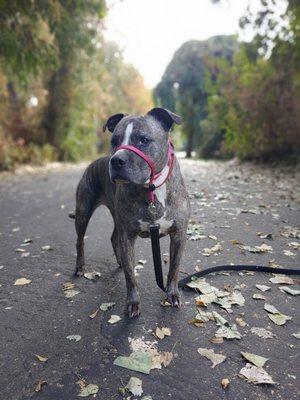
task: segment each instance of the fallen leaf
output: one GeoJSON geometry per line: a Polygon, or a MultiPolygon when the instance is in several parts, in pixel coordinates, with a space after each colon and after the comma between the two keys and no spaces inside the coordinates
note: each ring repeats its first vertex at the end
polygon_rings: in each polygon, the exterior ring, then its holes
{"type": "Polygon", "coordinates": [[[108,323],[113,324],[115,324],[121,320],[121,317],[117,315],[111,315],[110,320],[109,318],[108,323]]]}
{"type": "Polygon", "coordinates": [[[259,300],[263,300],[266,301],[267,299],[267,297],[260,293],[256,293],[252,295],[253,299],[259,300]]]}
{"type": "Polygon", "coordinates": [[[138,264],[145,265],[147,262],[147,260],[140,259],[139,261],[138,259],[138,264]]]}
{"type": "Polygon", "coordinates": [[[160,304],[162,307],[171,307],[171,303],[170,303],[165,299],[161,301],[160,304]]]}
{"type": "Polygon", "coordinates": [[[144,396],[140,399],[143,400],[153,400],[153,398],[149,395],[145,396],[144,396]]]}
{"type": "Polygon", "coordinates": [[[283,251],[284,255],[291,257],[296,256],[296,254],[289,250],[285,250],[283,251]]]}
{"type": "Polygon", "coordinates": [[[71,289],[72,290],[65,290],[64,293],[65,297],[68,298],[72,298],[78,294],[80,293],[80,291],[71,289]]]}
{"type": "Polygon", "coordinates": [[[230,326],[223,326],[219,328],[215,334],[216,337],[222,337],[228,339],[241,339],[241,334],[239,333],[235,324],[234,324],[230,326]]]}
{"type": "Polygon", "coordinates": [[[162,328],[157,327],[155,331],[155,334],[157,338],[162,339],[166,336],[170,336],[171,334],[171,329],[166,327],[162,327],[162,328]]]}
{"type": "Polygon", "coordinates": [[[289,238],[293,238],[300,239],[300,229],[296,227],[287,226],[283,228],[280,233],[282,237],[283,236],[289,238]]]}
{"type": "Polygon", "coordinates": [[[273,250],[273,248],[271,246],[264,243],[260,246],[252,246],[254,247],[248,246],[238,246],[242,249],[248,251],[252,253],[261,253],[272,252],[273,250]]]}
{"type": "Polygon", "coordinates": [[[63,284],[63,289],[64,291],[67,290],[73,289],[75,286],[75,284],[71,282],[67,282],[63,284]]]}
{"type": "Polygon", "coordinates": [[[256,327],[252,327],[251,330],[251,332],[260,337],[266,339],[270,339],[275,337],[275,336],[271,331],[267,330],[264,328],[256,327]]]}
{"type": "Polygon", "coordinates": [[[214,337],[210,339],[210,342],[214,344],[223,344],[224,342],[224,341],[223,337],[214,337]]]}
{"type": "Polygon", "coordinates": [[[224,377],[221,381],[221,385],[223,389],[225,389],[229,386],[230,382],[229,379],[225,378],[224,377]]]}
{"type": "Polygon", "coordinates": [[[226,319],[221,316],[221,315],[214,311],[211,313],[213,313],[215,320],[218,326],[220,326],[220,327],[215,334],[216,337],[220,337],[228,339],[241,339],[241,334],[239,333],[235,324],[230,325],[226,319]]]}
{"type": "Polygon", "coordinates": [[[277,314],[268,314],[268,316],[271,320],[273,322],[277,325],[284,325],[287,321],[292,319],[292,317],[284,315],[284,314],[279,313],[277,314]]]}
{"type": "Polygon", "coordinates": [[[53,250],[53,247],[49,245],[45,245],[41,247],[42,250],[47,251],[53,250]]]}
{"type": "Polygon", "coordinates": [[[44,386],[47,385],[47,382],[43,380],[40,379],[37,384],[35,388],[35,392],[37,392],[37,393],[41,391],[44,386]]]}
{"type": "Polygon", "coordinates": [[[16,251],[14,252],[17,252],[24,253],[26,250],[22,248],[18,248],[14,250],[16,251]]]}
{"type": "Polygon", "coordinates": [[[91,271],[93,272],[88,272],[84,273],[84,277],[89,280],[95,281],[98,280],[101,275],[101,273],[97,271],[91,271]]]}
{"type": "Polygon", "coordinates": [[[87,397],[89,396],[97,393],[99,389],[99,386],[95,384],[89,384],[87,385],[81,389],[78,395],[80,397],[87,397]]]}
{"type": "Polygon", "coordinates": [[[246,322],[240,317],[236,317],[235,320],[238,326],[239,325],[240,327],[244,327],[246,326],[246,322]]]}
{"type": "Polygon", "coordinates": [[[134,351],[129,357],[121,356],[117,357],[114,361],[113,364],[127,369],[139,372],[146,374],[149,374],[152,366],[152,359],[151,355],[146,353],[142,351],[134,351]]]}
{"type": "Polygon", "coordinates": [[[285,292],[293,296],[295,296],[300,295],[300,290],[294,289],[287,286],[280,286],[279,289],[280,291],[285,292]]]}
{"type": "Polygon", "coordinates": [[[265,285],[261,285],[257,284],[256,285],[255,284],[256,288],[264,292],[269,290],[272,288],[270,287],[265,285]]]}
{"type": "Polygon", "coordinates": [[[129,381],[126,386],[127,389],[135,396],[141,396],[143,392],[142,387],[142,380],[136,377],[131,377],[129,381]]]}
{"type": "Polygon", "coordinates": [[[263,367],[268,359],[264,357],[260,356],[257,355],[252,353],[246,352],[241,352],[242,356],[248,361],[258,367],[263,367]]]}
{"type": "Polygon", "coordinates": [[[273,237],[271,233],[267,233],[267,234],[260,232],[258,232],[257,235],[262,239],[274,240],[273,239],[273,237]]]}
{"type": "Polygon", "coordinates": [[[173,358],[173,354],[172,352],[168,352],[164,351],[162,352],[157,352],[157,354],[152,356],[152,364],[151,369],[153,368],[161,369],[161,366],[167,367],[171,362],[173,358]]]}
{"type": "Polygon", "coordinates": [[[266,303],[264,305],[264,309],[268,312],[274,314],[278,314],[280,313],[273,305],[266,303]]]}
{"type": "Polygon", "coordinates": [[[285,275],[279,274],[274,274],[274,277],[273,277],[269,279],[272,283],[277,284],[286,284],[291,285],[295,283],[295,281],[291,278],[285,275]]]}
{"type": "Polygon", "coordinates": [[[24,258],[29,256],[30,254],[30,252],[26,252],[21,254],[21,258],[24,258]]]}
{"type": "Polygon", "coordinates": [[[219,253],[223,250],[221,245],[220,244],[216,244],[216,245],[210,248],[204,248],[204,252],[202,254],[207,257],[208,257],[215,254],[219,253]]]}
{"type": "Polygon", "coordinates": [[[76,334],[71,334],[73,335],[70,335],[66,337],[68,340],[75,341],[77,342],[81,340],[81,336],[76,334]]]}
{"type": "Polygon", "coordinates": [[[89,318],[94,319],[97,315],[99,311],[99,309],[96,309],[96,311],[89,315],[89,318]]]}
{"type": "Polygon", "coordinates": [[[15,286],[21,286],[29,284],[33,281],[32,280],[25,278],[18,278],[14,283],[15,286]]]}
{"type": "Polygon", "coordinates": [[[294,333],[292,334],[295,338],[300,339],[300,332],[296,332],[298,333],[294,333]]]}
{"type": "Polygon", "coordinates": [[[188,239],[193,241],[200,240],[206,238],[206,235],[203,235],[203,226],[194,222],[190,222],[187,229],[187,232],[186,232],[189,237],[188,239]]]}
{"type": "Polygon", "coordinates": [[[32,243],[32,239],[28,238],[25,238],[23,241],[24,244],[31,243],[32,243]]]}
{"type": "Polygon", "coordinates": [[[226,357],[225,355],[215,353],[213,349],[199,348],[197,350],[200,355],[205,357],[211,361],[212,363],[212,368],[213,368],[224,361],[225,361],[226,357]]]}
{"type": "Polygon", "coordinates": [[[48,362],[46,361],[50,358],[47,357],[36,354],[35,353],[36,358],[41,362],[48,362]]]}
{"type": "Polygon", "coordinates": [[[288,246],[291,247],[296,250],[300,248],[300,243],[296,242],[292,242],[288,243],[288,246]]]}
{"type": "Polygon", "coordinates": [[[99,308],[101,309],[99,310],[105,311],[109,310],[114,307],[116,303],[112,302],[108,302],[106,303],[102,303],[99,308]]]}
{"type": "Polygon", "coordinates": [[[239,375],[241,377],[245,377],[246,379],[249,383],[260,384],[275,384],[272,377],[262,368],[256,367],[256,366],[249,363],[247,363],[245,367],[244,367],[240,370],[239,375]]]}

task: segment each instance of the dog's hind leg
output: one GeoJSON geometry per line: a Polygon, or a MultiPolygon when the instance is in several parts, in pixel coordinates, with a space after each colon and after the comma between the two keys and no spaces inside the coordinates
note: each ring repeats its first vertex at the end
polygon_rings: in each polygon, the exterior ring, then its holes
{"type": "Polygon", "coordinates": [[[83,276],[85,263],[84,256],[84,238],[89,221],[96,207],[96,203],[95,196],[90,192],[84,186],[79,184],[76,197],[75,225],[77,236],[77,240],[76,247],[77,253],[76,266],[75,270],[74,275],[79,276],[83,276]]]}
{"type": "Polygon", "coordinates": [[[82,276],[84,273],[85,260],[84,259],[84,237],[86,232],[87,226],[92,214],[92,212],[86,212],[79,209],[76,209],[75,220],[75,226],[77,234],[77,240],[76,247],[77,253],[76,266],[75,270],[74,275],[78,276],[82,276]]]}

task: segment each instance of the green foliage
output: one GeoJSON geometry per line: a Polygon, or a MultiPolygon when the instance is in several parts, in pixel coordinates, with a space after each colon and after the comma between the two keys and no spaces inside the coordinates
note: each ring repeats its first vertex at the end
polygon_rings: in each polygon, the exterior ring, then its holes
{"type": "Polygon", "coordinates": [[[236,38],[232,36],[217,36],[204,41],[190,41],[184,44],[175,54],[172,61],[168,66],[162,80],[155,89],[154,94],[157,104],[175,110],[183,116],[183,132],[187,140],[187,156],[191,157],[191,152],[195,144],[201,145],[203,140],[203,134],[201,130],[201,123],[205,118],[207,114],[206,108],[208,92],[208,81],[214,82],[216,80],[219,68],[222,63],[221,60],[230,61],[237,46],[236,38]],[[218,63],[213,60],[219,59],[218,63]]]}
{"type": "Polygon", "coordinates": [[[27,162],[38,163],[55,159],[76,161],[96,156],[97,150],[108,150],[109,135],[102,132],[102,126],[109,115],[117,112],[144,113],[152,106],[150,91],[146,89],[139,73],[131,66],[124,63],[121,52],[116,45],[104,41],[102,34],[103,24],[102,20],[106,12],[105,0],[82,0],[78,1],[60,0],[30,1],[0,1],[0,169],[12,168],[20,163],[27,162]]]}

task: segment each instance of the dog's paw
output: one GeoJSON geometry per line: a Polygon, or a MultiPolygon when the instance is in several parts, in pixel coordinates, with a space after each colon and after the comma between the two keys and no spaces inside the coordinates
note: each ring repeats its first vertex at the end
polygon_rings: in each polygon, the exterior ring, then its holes
{"type": "Polygon", "coordinates": [[[136,303],[127,303],[126,306],[125,310],[125,314],[130,318],[138,317],[140,315],[141,311],[140,304],[135,302],[136,303]]]}
{"type": "Polygon", "coordinates": [[[85,269],[81,267],[80,268],[78,267],[77,266],[74,272],[74,276],[77,277],[82,277],[84,275],[85,271],[85,269]]]}
{"type": "Polygon", "coordinates": [[[167,292],[167,296],[166,301],[170,303],[172,307],[180,308],[181,306],[181,304],[179,292],[167,292]]]}

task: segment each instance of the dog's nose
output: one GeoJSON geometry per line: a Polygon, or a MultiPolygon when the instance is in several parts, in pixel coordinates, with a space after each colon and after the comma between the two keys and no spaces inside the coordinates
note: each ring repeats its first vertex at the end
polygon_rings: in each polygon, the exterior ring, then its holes
{"type": "Polygon", "coordinates": [[[116,170],[121,170],[126,163],[126,161],[120,157],[115,155],[111,159],[111,163],[112,167],[116,170]]]}

